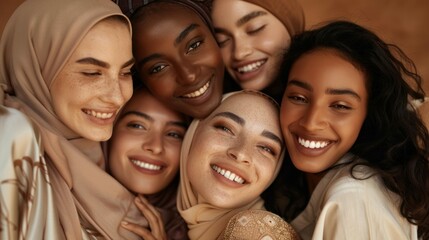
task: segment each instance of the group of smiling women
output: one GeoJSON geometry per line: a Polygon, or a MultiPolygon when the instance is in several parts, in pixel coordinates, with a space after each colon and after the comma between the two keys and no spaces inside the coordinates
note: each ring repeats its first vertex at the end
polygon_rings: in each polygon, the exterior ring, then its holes
{"type": "Polygon", "coordinates": [[[5,27],[0,44],[0,239],[352,239],[429,239],[429,133],[413,103],[425,100],[421,77],[416,72],[413,62],[396,46],[386,43],[372,32],[352,22],[336,21],[306,31],[302,7],[294,0],[116,0],[26,0],[15,11],[5,27]]]}

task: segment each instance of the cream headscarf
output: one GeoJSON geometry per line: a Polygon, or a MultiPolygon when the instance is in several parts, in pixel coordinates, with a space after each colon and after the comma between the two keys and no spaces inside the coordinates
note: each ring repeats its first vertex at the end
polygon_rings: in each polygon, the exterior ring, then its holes
{"type": "Polygon", "coordinates": [[[87,235],[102,236],[108,239],[138,239],[137,236],[120,227],[120,222],[124,219],[144,225],[148,224],[133,204],[134,196],[104,171],[104,160],[99,142],[95,142],[82,138],[62,123],[54,113],[50,92],[50,86],[82,39],[93,26],[102,20],[112,16],[118,16],[130,24],[117,5],[107,0],[26,0],[17,9],[9,20],[3,33],[0,46],[0,103],[21,110],[35,122],[42,136],[42,147],[45,152],[49,175],[54,194],[54,203],[59,215],[59,220],[67,239],[82,239],[82,228],[87,235]]]}
{"type": "MultiPolygon", "coordinates": [[[[250,209],[264,209],[262,198],[258,197],[251,202],[239,208],[233,209],[223,209],[207,204],[198,202],[199,196],[192,187],[186,172],[186,168],[187,160],[194,136],[200,120],[195,119],[189,127],[182,143],[182,146],[180,162],[180,182],[177,202],[177,206],[180,214],[184,218],[188,225],[189,230],[188,235],[191,239],[202,239],[206,240],[215,239],[224,231],[230,219],[239,212],[250,209]]],[[[222,105],[225,99],[236,94],[256,94],[265,97],[274,102],[270,97],[260,92],[244,90],[230,93],[224,95],[221,105],[222,105]]],[[[285,151],[283,150],[270,183],[265,187],[267,188],[276,177],[280,169],[284,156],[285,151]]],[[[272,117],[279,118],[278,116],[274,116],[272,117]]]]}

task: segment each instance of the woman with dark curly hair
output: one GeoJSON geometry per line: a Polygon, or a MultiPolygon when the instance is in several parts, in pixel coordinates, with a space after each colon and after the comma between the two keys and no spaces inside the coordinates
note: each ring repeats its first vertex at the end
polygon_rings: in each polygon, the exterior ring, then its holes
{"type": "Polygon", "coordinates": [[[338,21],[294,37],[285,58],[281,76],[287,83],[281,106],[281,125],[290,159],[289,167],[302,175],[302,182],[295,179],[299,174],[283,174],[287,179],[279,179],[271,190],[277,189],[275,197],[277,206],[270,205],[285,218],[294,218],[291,224],[304,239],[429,239],[429,233],[429,133],[409,100],[424,99],[420,76],[416,74],[414,64],[398,47],[384,42],[372,32],[354,23],[338,21]],[[290,196],[297,196],[307,200],[303,203],[290,196]],[[297,217],[291,211],[300,211],[305,208],[297,217]],[[288,204],[281,202],[287,198],[288,204]]]}

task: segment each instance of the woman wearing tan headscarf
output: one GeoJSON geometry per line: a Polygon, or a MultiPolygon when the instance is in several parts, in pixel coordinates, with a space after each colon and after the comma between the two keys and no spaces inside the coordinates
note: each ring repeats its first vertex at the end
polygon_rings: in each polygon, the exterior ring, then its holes
{"type": "Polygon", "coordinates": [[[178,200],[178,210],[189,226],[189,239],[202,239],[206,240],[239,237],[246,240],[250,236],[254,239],[260,239],[266,235],[276,239],[278,232],[282,232],[282,237],[296,236],[294,231],[284,222],[265,211],[258,212],[254,210],[264,210],[263,201],[259,195],[269,186],[276,176],[283,160],[284,146],[279,123],[279,112],[278,107],[271,98],[259,92],[240,91],[225,95],[221,105],[217,108],[206,118],[202,120],[194,120],[187,131],[183,142],[180,163],[180,182],[178,200]],[[256,228],[246,233],[241,231],[254,223],[255,216],[263,216],[260,220],[269,219],[267,226],[256,228]],[[249,221],[243,223],[242,215],[234,220],[226,231],[228,222],[237,214],[242,213],[247,210],[251,210],[243,217],[249,221]],[[267,233],[270,224],[277,224],[275,231],[267,233]],[[236,223],[250,224],[247,227],[236,223]]]}
{"type": "Polygon", "coordinates": [[[262,91],[276,99],[279,103],[283,94],[284,82],[282,79],[277,79],[283,55],[290,43],[291,37],[302,32],[305,26],[304,11],[297,0],[213,0],[211,16],[217,39],[228,74],[224,85],[227,92],[239,89],[248,89],[262,91]]]}
{"type": "Polygon", "coordinates": [[[119,226],[122,220],[148,226],[133,202],[134,196],[104,171],[104,161],[100,141],[110,139],[114,117],[132,94],[132,84],[130,69],[133,63],[131,48],[131,28],[128,20],[114,3],[104,0],[28,0],[18,7],[5,27],[0,44],[0,196],[1,216],[0,239],[139,239],[135,235],[119,226]]]}

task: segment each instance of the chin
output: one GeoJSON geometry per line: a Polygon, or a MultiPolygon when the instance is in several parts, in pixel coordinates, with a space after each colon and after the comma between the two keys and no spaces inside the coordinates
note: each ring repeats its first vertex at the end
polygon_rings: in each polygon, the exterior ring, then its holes
{"type": "Polygon", "coordinates": [[[112,130],[107,131],[97,132],[88,133],[81,135],[82,137],[92,141],[100,142],[102,141],[106,141],[110,139],[112,135],[112,130]]]}

